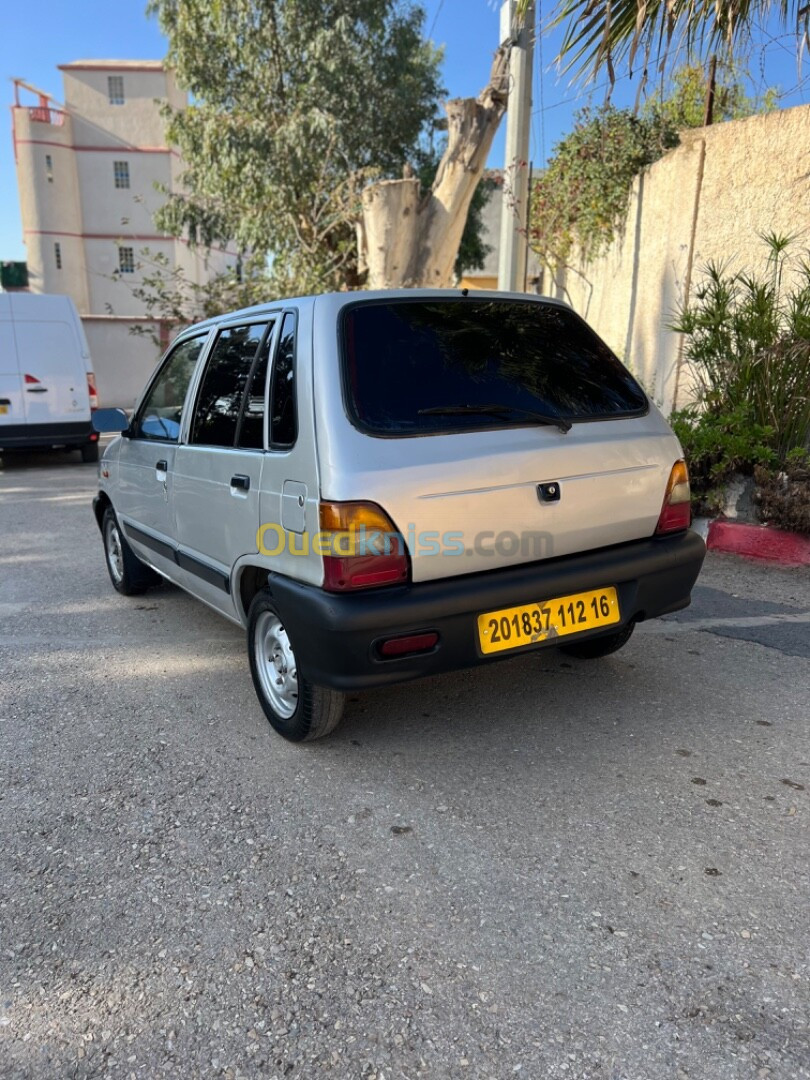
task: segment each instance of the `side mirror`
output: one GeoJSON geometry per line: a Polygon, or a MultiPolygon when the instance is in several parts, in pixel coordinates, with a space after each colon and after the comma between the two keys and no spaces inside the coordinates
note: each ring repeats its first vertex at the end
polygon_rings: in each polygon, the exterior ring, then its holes
{"type": "Polygon", "coordinates": [[[111,432],[120,433],[126,432],[129,426],[129,420],[124,410],[117,408],[96,409],[91,416],[92,427],[96,432],[103,433],[111,432]]]}

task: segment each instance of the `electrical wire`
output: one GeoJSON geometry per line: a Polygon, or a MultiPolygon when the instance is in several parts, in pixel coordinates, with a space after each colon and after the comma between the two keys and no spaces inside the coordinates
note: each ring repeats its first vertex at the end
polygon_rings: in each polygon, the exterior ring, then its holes
{"type": "Polygon", "coordinates": [[[443,7],[444,0],[439,0],[439,2],[436,10],[427,37],[431,39],[438,19],[443,7]]]}

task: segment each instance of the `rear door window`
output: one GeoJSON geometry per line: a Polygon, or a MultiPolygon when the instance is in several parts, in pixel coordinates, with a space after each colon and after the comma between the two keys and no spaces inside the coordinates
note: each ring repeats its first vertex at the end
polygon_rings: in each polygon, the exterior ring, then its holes
{"type": "Polygon", "coordinates": [[[297,436],[297,413],[295,384],[296,320],[294,315],[288,311],[284,316],[273,366],[270,390],[270,444],[272,449],[289,449],[295,444],[297,436]]]}
{"type": "Polygon", "coordinates": [[[266,322],[223,329],[219,335],[207,362],[198,393],[189,440],[191,444],[226,447],[234,447],[246,388],[260,347],[268,327],[266,322]]]}
{"type": "Polygon", "coordinates": [[[265,392],[270,351],[272,346],[273,336],[271,327],[267,333],[254,362],[244,401],[241,422],[238,430],[237,443],[240,448],[260,450],[264,448],[264,432],[265,392]]]}
{"type": "Polygon", "coordinates": [[[643,390],[609,349],[581,319],[566,308],[530,301],[481,301],[461,297],[457,300],[372,302],[353,305],[342,316],[342,358],[347,401],[353,422],[368,433],[389,436],[452,432],[527,422],[526,413],[561,418],[568,422],[598,420],[644,414],[649,406],[643,390]],[[491,415],[484,411],[488,405],[498,407],[491,415]]]}

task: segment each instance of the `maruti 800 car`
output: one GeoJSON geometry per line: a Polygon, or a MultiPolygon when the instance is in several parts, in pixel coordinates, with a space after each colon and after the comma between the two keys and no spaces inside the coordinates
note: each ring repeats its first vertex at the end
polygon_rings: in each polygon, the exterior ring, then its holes
{"type": "Polygon", "coordinates": [[[341,719],[345,693],[468,667],[555,646],[582,658],[602,658],[626,644],[636,623],[686,607],[706,552],[702,539],[691,530],[689,479],[681,448],[666,421],[630,373],[578,315],[562,303],[527,295],[410,290],[324,295],[273,302],[202,322],[180,333],[155,371],[130,419],[117,409],[95,413],[97,428],[120,432],[103,453],[95,509],[113,586],[127,596],[165,577],[246,629],[250,666],[258,698],[273,729],[294,742],[327,735],[341,719]]]}

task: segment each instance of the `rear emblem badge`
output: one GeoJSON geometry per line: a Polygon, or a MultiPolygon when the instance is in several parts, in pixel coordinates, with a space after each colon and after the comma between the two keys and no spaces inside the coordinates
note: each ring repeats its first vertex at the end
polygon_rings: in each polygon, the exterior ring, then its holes
{"type": "Polygon", "coordinates": [[[537,484],[537,494],[540,501],[546,503],[560,501],[560,485],[555,482],[537,484]]]}

